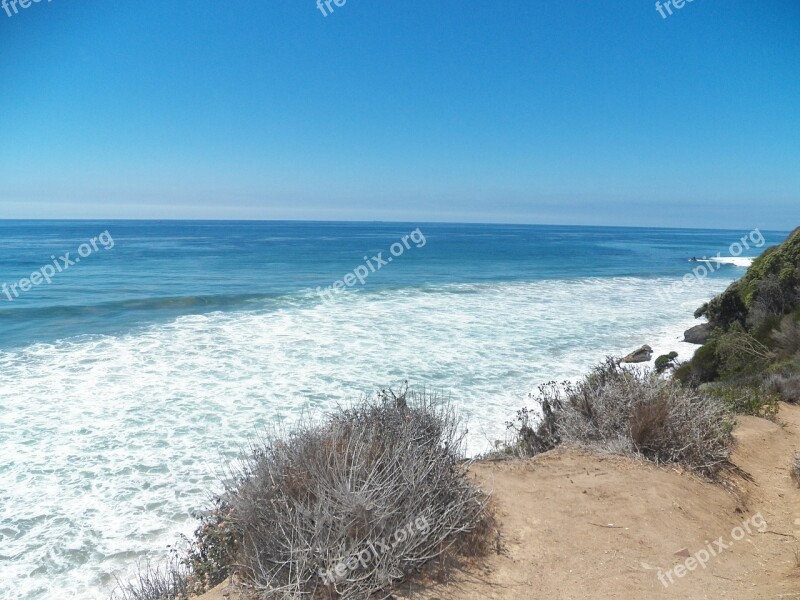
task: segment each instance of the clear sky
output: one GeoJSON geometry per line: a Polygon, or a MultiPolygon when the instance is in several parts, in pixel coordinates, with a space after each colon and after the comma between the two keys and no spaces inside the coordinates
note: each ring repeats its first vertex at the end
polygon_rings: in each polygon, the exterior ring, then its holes
{"type": "Polygon", "coordinates": [[[663,19],[651,1],[521,0],[490,2],[443,0],[350,0],[324,17],[313,0],[159,0],[42,0],[9,16],[0,8],[0,218],[221,218],[516,222],[788,229],[800,223],[800,3],[795,0],[695,0],[663,19]]]}

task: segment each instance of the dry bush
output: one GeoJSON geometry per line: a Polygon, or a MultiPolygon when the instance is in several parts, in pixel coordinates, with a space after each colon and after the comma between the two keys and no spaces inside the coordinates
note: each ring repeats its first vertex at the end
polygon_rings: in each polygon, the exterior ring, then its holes
{"type": "Polygon", "coordinates": [[[794,300],[792,290],[785,289],[777,275],[769,274],[755,284],[755,291],[753,301],[747,319],[749,326],[754,329],[760,328],[762,324],[777,316],[783,315],[791,305],[794,300]]]}
{"type": "Polygon", "coordinates": [[[454,545],[478,547],[469,538],[486,533],[487,496],[469,481],[463,453],[464,430],[451,407],[428,395],[384,392],[374,400],[340,411],[322,425],[306,427],[290,435],[270,434],[259,440],[241,466],[236,481],[226,493],[230,523],[242,535],[236,558],[238,576],[262,599],[363,599],[379,593],[388,598],[390,588],[437,558],[444,558],[454,551],[454,545]]]}
{"type": "Polygon", "coordinates": [[[212,508],[198,516],[199,524],[190,540],[183,536],[183,544],[186,549],[183,562],[191,574],[190,588],[193,594],[202,594],[223,581],[232,574],[237,551],[240,547],[242,535],[230,518],[232,509],[226,495],[214,497],[212,508]]]}
{"type": "Polygon", "coordinates": [[[533,456],[551,450],[560,444],[556,416],[559,406],[553,407],[550,402],[552,398],[558,398],[558,384],[553,381],[546,384],[540,385],[538,389],[539,393],[536,397],[542,415],[537,419],[535,412],[525,408],[520,409],[517,413],[516,421],[506,423],[506,427],[513,432],[514,442],[504,444],[498,442],[502,454],[514,454],[518,456],[533,456]]]}
{"type": "Polygon", "coordinates": [[[800,324],[793,315],[787,315],[782,319],[778,330],[772,334],[772,339],[783,356],[791,356],[800,352],[800,324]]]}
{"type": "Polygon", "coordinates": [[[770,376],[768,382],[771,387],[779,396],[782,401],[795,404],[800,404],[800,375],[787,375],[775,374],[770,376]]]}
{"type": "Polygon", "coordinates": [[[534,454],[561,444],[574,444],[597,450],[639,456],[658,463],[676,463],[708,476],[714,476],[728,460],[732,426],[732,417],[723,403],[700,392],[685,388],[673,380],[663,380],[650,371],[634,368],[622,368],[615,359],[609,358],[578,383],[548,384],[540,387],[534,400],[551,414],[534,427],[530,424],[530,413],[526,413],[528,429],[512,426],[516,432],[515,449],[521,453],[534,454]],[[527,433],[528,439],[536,440],[538,444],[526,444],[520,433],[527,433]]]}
{"type": "Polygon", "coordinates": [[[791,469],[791,477],[800,488],[800,452],[795,452],[793,458],[791,469]]]}
{"type": "Polygon", "coordinates": [[[159,566],[154,566],[148,562],[139,565],[138,572],[133,581],[125,583],[118,580],[116,589],[111,596],[111,600],[186,600],[191,596],[190,585],[190,575],[188,570],[180,559],[173,552],[169,560],[159,566]]]}
{"type": "Polygon", "coordinates": [[[670,408],[665,398],[659,398],[651,402],[634,404],[631,410],[630,421],[631,439],[636,447],[646,452],[651,450],[655,451],[667,441],[663,436],[665,432],[664,424],[670,416],[670,408]]]}

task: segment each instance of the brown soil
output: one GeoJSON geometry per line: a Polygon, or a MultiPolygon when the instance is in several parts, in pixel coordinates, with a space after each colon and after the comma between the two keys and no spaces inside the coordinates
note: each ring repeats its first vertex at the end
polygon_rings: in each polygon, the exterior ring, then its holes
{"type": "MultiPolygon", "coordinates": [[[[560,600],[612,599],[629,600],[687,599],[800,600],[800,492],[788,473],[794,452],[800,448],[800,408],[783,404],[777,423],[750,417],[739,419],[733,462],[752,477],[752,482],[736,475],[724,485],[709,483],[689,473],[616,456],[600,456],[574,449],[562,449],[525,461],[478,463],[473,468],[474,477],[487,489],[493,490],[499,526],[499,551],[452,573],[448,581],[398,590],[399,597],[423,600],[525,599],[560,600]],[[665,573],[710,544],[718,555],[710,556],[706,566],[669,579],[665,574],[666,587],[658,580],[659,569],[665,573]],[[733,530],[760,513],[767,525],[759,528],[759,520],[749,522],[751,532],[739,541],[732,541],[733,530]],[[713,543],[719,538],[731,547],[722,551],[713,543]]],[[[224,585],[201,599],[222,600],[228,591],[224,585]]]]}

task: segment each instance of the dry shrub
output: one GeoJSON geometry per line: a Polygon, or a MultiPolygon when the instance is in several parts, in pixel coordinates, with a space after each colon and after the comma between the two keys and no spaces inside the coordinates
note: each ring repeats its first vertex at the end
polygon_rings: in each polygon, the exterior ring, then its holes
{"type": "Polygon", "coordinates": [[[186,549],[183,561],[190,574],[190,588],[193,594],[202,594],[223,581],[232,574],[236,555],[240,545],[241,533],[231,521],[231,507],[226,495],[214,498],[212,508],[199,516],[199,524],[192,539],[182,538],[186,549]]]}
{"type": "Polygon", "coordinates": [[[552,449],[560,444],[556,414],[550,402],[550,398],[556,396],[556,389],[550,394],[551,389],[558,387],[554,381],[540,386],[538,399],[541,416],[537,419],[535,412],[525,407],[517,411],[516,421],[506,423],[507,428],[515,433],[513,443],[503,445],[498,441],[498,445],[504,454],[515,454],[521,456],[533,456],[552,449]]]}
{"type": "Polygon", "coordinates": [[[795,452],[793,458],[791,469],[791,477],[800,488],[800,452],[795,452]]]}
{"type": "Polygon", "coordinates": [[[795,404],[800,404],[800,375],[784,375],[776,374],[769,377],[769,383],[783,401],[795,404]]]}
{"type": "Polygon", "coordinates": [[[635,404],[632,408],[630,418],[631,439],[636,447],[645,452],[655,450],[665,443],[663,436],[665,431],[664,424],[669,419],[670,408],[664,398],[660,398],[651,402],[635,404]]]}
{"type": "Polygon", "coordinates": [[[469,481],[463,451],[464,431],[452,408],[428,395],[384,392],[375,399],[340,411],[322,425],[306,427],[289,435],[269,434],[259,440],[241,466],[235,483],[227,492],[230,522],[241,535],[241,545],[235,557],[239,577],[262,599],[297,599],[302,598],[363,599],[378,593],[387,598],[389,589],[438,558],[447,557],[456,547],[478,547],[474,540],[486,534],[487,496],[469,481]]]}
{"type": "Polygon", "coordinates": [[[782,319],[779,327],[772,335],[772,339],[783,356],[791,356],[800,352],[800,322],[792,315],[787,315],[782,319]]]}
{"type": "Polygon", "coordinates": [[[190,574],[183,561],[173,552],[167,561],[160,565],[155,566],[148,562],[140,563],[137,574],[132,582],[124,583],[118,580],[116,589],[111,596],[111,600],[186,600],[191,596],[190,583],[190,574]]]}
{"type": "Polygon", "coordinates": [[[574,444],[597,450],[637,456],[659,463],[680,464],[704,475],[714,476],[722,466],[727,464],[733,423],[729,410],[719,400],[682,386],[674,380],[664,380],[648,370],[621,367],[615,359],[609,358],[578,383],[548,384],[542,386],[533,398],[540,407],[546,407],[545,416],[536,427],[531,426],[530,412],[525,411],[527,429],[510,423],[517,434],[513,449],[522,454],[532,455],[560,444],[574,444]],[[536,444],[527,443],[522,434],[527,434],[527,440],[536,440],[536,444]]]}

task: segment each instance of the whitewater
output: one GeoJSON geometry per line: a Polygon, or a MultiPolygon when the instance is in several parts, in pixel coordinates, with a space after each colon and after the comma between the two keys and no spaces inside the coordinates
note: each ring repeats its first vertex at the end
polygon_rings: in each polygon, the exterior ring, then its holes
{"type": "MultiPolygon", "coordinates": [[[[469,430],[467,451],[475,456],[506,437],[506,426],[537,386],[548,381],[577,378],[608,355],[620,356],[648,343],[658,355],[676,350],[685,359],[695,348],[682,342],[682,331],[696,324],[693,311],[745,271],[731,263],[687,284],[691,256],[716,255],[742,232],[500,225],[314,223],[143,222],[30,222],[0,222],[0,269],[3,281],[20,281],[53,256],[75,248],[101,231],[108,231],[116,243],[12,302],[0,302],[0,600],[105,600],[117,577],[126,578],[139,560],[162,560],[181,534],[191,535],[197,514],[221,488],[225,470],[251,439],[266,427],[289,427],[300,419],[322,417],[326,412],[387,386],[425,387],[453,401],[469,430]],[[419,227],[427,241],[371,274],[367,281],[324,302],[314,290],[328,286],[395,243],[419,227]]],[[[783,233],[765,233],[770,244],[782,240],[783,233]]]]}
{"type": "Polygon", "coordinates": [[[619,278],[484,285],[474,284],[349,295],[332,304],[297,301],[260,311],[185,316],[126,335],[87,336],[0,353],[0,381],[3,409],[0,413],[0,540],[0,581],[15,583],[0,593],[1,599],[105,598],[114,575],[123,576],[138,556],[163,557],[179,533],[191,533],[194,513],[207,504],[209,491],[219,490],[223,467],[261,427],[290,423],[307,414],[318,414],[383,386],[402,383],[433,388],[452,398],[469,423],[469,451],[479,454],[505,435],[504,423],[528,402],[527,394],[542,382],[576,377],[607,354],[620,355],[648,342],[659,353],[675,350],[687,355],[692,348],[680,342],[682,330],[694,324],[692,310],[726,283],[686,289],[675,303],[653,304],[660,290],[673,281],[619,278]]]}

